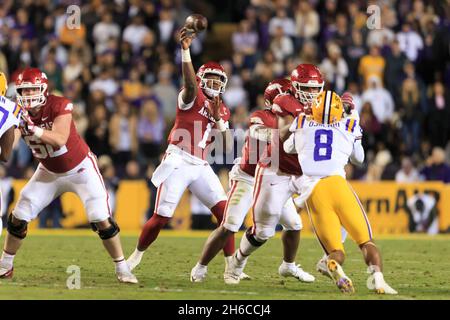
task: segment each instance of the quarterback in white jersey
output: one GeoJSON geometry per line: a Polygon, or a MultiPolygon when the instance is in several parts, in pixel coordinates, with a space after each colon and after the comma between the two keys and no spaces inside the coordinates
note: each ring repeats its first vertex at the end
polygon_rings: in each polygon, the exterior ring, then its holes
{"type": "MultiPolygon", "coordinates": [[[[5,97],[7,89],[7,81],[6,77],[4,73],[0,72],[0,160],[4,162],[8,161],[11,154],[13,147],[15,133],[14,135],[15,128],[19,126],[21,110],[20,106],[5,97]]],[[[0,236],[2,229],[2,220],[0,215],[0,236]]],[[[0,197],[0,212],[2,212],[1,207],[3,204],[1,202],[1,194],[0,197]]]]}
{"type": "Polygon", "coordinates": [[[344,166],[348,163],[349,158],[354,164],[362,163],[364,159],[364,151],[361,144],[362,132],[357,119],[349,117],[342,120],[343,110],[342,101],[338,95],[331,91],[321,92],[312,105],[312,117],[301,115],[295,119],[290,129],[293,133],[284,143],[284,150],[289,153],[297,153],[304,175],[293,180],[293,188],[302,195],[298,198],[301,205],[305,204],[318,240],[327,255],[327,265],[328,273],[342,292],[353,293],[354,289],[352,281],[346,276],[341,266],[345,259],[345,254],[341,239],[341,224],[359,246],[363,254],[370,276],[367,282],[368,288],[380,294],[394,294],[398,293],[383,280],[381,255],[373,240],[373,236],[369,221],[359,199],[345,178],[344,166]]]}

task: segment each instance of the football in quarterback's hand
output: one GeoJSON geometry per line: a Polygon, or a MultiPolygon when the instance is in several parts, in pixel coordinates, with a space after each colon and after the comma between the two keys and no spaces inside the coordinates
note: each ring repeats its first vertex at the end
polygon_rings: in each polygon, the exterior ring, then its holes
{"type": "Polygon", "coordinates": [[[208,23],[207,19],[203,15],[197,14],[192,14],[186,18],[185,25],[186,29],[190,32],[197,33],[204,31],[207,27],[208,23]]]}

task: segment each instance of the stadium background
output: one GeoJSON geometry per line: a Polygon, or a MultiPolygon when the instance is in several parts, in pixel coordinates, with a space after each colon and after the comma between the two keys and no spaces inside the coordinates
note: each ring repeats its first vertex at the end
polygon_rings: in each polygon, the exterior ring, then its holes
{"type": "MultiPolygon", "coordinates": [[[[411,218],[418,205],[413,196],[418,191],[426,191],[432,198],[419,194],[428,217],[439,216],[438,228],[442,233],[450,231],[450,99],[449,26],[450,10],[448,1],[394,0],[379,1],[289,0],[193,1],[172,0],[150,1],[3,1],[0,11],[0,68],[11,82],[7,95],[14,95],[14,80],[25,66],[38,66],[48,74],[51,92],[66,96],[74,102],[74,118],[78,130],[98,157],[118,223],[125,230],[138,230],[148,216],[154,188],[144,178],[151,175],[165,149],[166,138],[174,120],[177,94],[181,81],[179,47],[177,43],[177,32],[191,12],[204,14],[209,20],[208,30],[197,38],[190,49],[195,69],[208,60],[220,60],[230,77],[224,99],[233,112],[231,123],[233,128],[245,128],[249,112],[264,105],[262,94],[267,83],[274,78],[285,76],[300,62],[317,64],[325,75],[328,88],[340,94],[347,90],[352,92],[365,134],[366,164],[361,168],[347,166],[348,175],[366,207],[376,233],[404,233],[410,231],[428,231],[431,220],[418,222],[411,218]],[[81,10],[81,26],[72,30],[67,27],[69,5],[77,5],[81,10]],[[369,29],[367,7],[373,3],[380,9],[380,28],[369,29]]],[[[27,146],[21,140],[11,161],[1,168],[3,203],[9,203],[9,212],[27,178],[31,176],[36,165],[27,146]]],[[[62,196],[62,210],[66,216],[60,223],[67,228],[83,226],[87,224],[81,204],[73,194],[62,196]]],[[[170,226],[175,229],[190,229],[192,211],[205,212],[186,193],[170,226]]],[[[226,187],[230,165],[213,165],[226,187]]],[[[60,203],[56,200],[45,213],[60,212],[60,203]]],[[[51,220],[41,225],[52,226],[51,220]]],[[[29,228],[37,227],[38,220],[29,228]]]]}

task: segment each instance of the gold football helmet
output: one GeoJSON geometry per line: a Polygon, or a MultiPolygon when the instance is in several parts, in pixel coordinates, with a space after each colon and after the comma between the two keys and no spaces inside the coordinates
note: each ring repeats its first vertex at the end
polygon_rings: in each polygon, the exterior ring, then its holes
{"type": "Polygon", "coordinates": [[[5,74],[2,72],[0,72],[0,96],[4,96],[6,95],[7,87],[8,89],[7,82],[8,84],[5,74]]]}
{"type": "Polygon", "coordinates": [[[343,113],[343,105],[341,99],[335,92],[331,91],[323,91],[316,97],[312,104],[312,115],[314,120],[319,123],[326,124],[331,124],[340,121],[342,117],[343,113]]]}

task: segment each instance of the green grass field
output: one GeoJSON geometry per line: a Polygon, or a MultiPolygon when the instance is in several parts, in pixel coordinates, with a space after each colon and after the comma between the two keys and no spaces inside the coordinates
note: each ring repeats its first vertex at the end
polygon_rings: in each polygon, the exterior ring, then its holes
{"type": "MultiPolygon", "coordinates": [[[[96,235],[89,231],[60,231],[56,233],[35,231],[30,233],[15,260],[15,272],[13,280],[0,280],[0,299],[192,299],[196,300],[207,299],[398,299],[450,299],[450,237],[446,236],[429,237],[425,236],[409,236],[402,238],[383,238],[377,241],[383,253],[386,280],[399,292],[399,296],[378,296],[370,292],[366,287],[366,269],[356,245],[349,240],[346,245],[347,258],[344,268],[356,286],[356,293],[350,296],[341,294],[330,280],[315,271],[315,264],[322,254],[320,247],[312,236],[305,236],[302,240],[298,260],[306,270],[312,272],[316,277],[316,282],[311,284],[301,283],[292,278],[286,279],[279,276],[277,272],[281,259],[281,243],[278,236],[267,243],[251,257],[245,272],[254,277],[252,281],[243,281],[237,286],[226,286],[222,278],[224,263],[223,257],[219,256],[210,264],[207,282],[194,284],[189,282],[189,274],[192,267],[196,262],[208,233],[203,232],[179,233],[171,231],[163,231],[159,238],[147,252],[135,273],[140,281],[138,285],[120,285],[115,278],[113,265],[96,235]],[[66,286],[66,280],[70,276],[66,271],[69,265],[78,265],[81,269],[81,290],[69,290],[66,286]]],[[[137,239],[137,235],[122,235],[122,240],[127,256],[133,251],[137,239]]]]}

